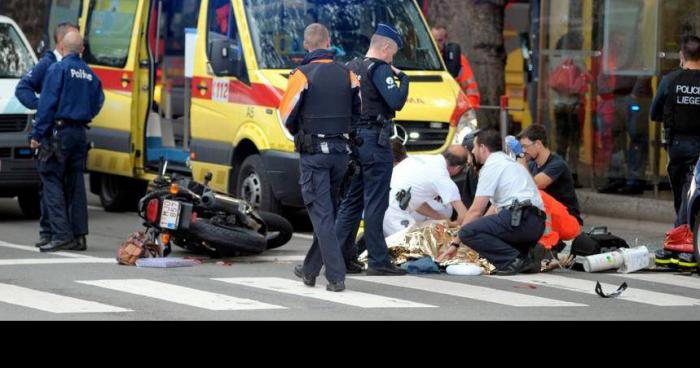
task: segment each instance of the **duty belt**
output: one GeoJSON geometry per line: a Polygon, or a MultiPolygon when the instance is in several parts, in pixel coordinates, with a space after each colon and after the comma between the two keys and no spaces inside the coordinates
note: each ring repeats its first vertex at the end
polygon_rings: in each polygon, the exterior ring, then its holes
{"type": "Polygon", "coordinates": [[[86,127],[89,122],[82,121],[68,120],[66,119],[56,120],[56,127],[60,127],[59,128],[67,126],[80,127],[86,127]]]}

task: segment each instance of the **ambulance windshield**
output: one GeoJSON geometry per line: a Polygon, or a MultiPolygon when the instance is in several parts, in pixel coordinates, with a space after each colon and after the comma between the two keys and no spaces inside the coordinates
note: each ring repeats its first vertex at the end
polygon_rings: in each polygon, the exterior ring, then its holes
{"type": "Polygon", "coordinates": [[[403,35],[404,47],[394,58],[394,64],[399,68],[405,70],[442,70],[442,65],[429,33],[424,24],[413,0],[283,0],[279,1],[259,0],[245,0],[247,16],[260,68],[265,69],[294,69],[302,61],[306,53],[303,48],[303,36],[305,27],[312,23],[321,23],[330,28],[332,48],[336,50],[337,60],[343,62],[366,55],[373,33],[379,23],[385,23],[395,27],[403,35]]]}
{"type": "Polygon", "coordinates": [[[34,67],[34,61],[31,55],[31,51],[26,47],[18,33],[12,25],[8,23],[0,23],[0,78],[20,78],[34,67]]]}

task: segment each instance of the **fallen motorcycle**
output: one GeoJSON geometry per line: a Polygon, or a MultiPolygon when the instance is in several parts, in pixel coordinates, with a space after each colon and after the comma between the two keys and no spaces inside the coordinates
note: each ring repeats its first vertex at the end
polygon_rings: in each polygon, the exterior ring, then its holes
{"type": "Polygon", "coordinates": [[[149,192],[138,202],[138,215],[145,220],[146,233],[150,240],[163,247],[163,253],[166,257],[172,250],[172,244],[196,253],[207,254],[213,257],[227,257],[259,254],[267,250],[280,247],[289,242],[293,233],[292,225],[284,218],[276,214],[256,211],[248,202],[225,195],[216,193],[209,188],[209,183],[212,179],[211,173],[207,173],[204,184],[200,184],[186,178],[166,175],[168,162],[162,161],[159,170],[159,176],[149,184],[149,192]]]}

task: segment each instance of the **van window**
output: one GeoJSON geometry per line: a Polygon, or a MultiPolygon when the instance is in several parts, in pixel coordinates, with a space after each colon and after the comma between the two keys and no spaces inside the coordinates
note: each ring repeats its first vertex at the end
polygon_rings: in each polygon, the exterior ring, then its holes
{"type": "Polygon", "coordinates": [[[56,42],[54,38],[54,31],[58,25],[65,22],[69,22],[75,25],[78,25],[78,21],[81,14],[82,4],[82,0],[53,0],[51,5],[48,30],[49,48],[51,50],[55,49],[56,42]]]}
{"type": "Polygon", "coordinates": [[[312,23],[320,23],[328,27],[331,34],[331,45],[337,52],[337,59],[342,62],[364,57],[368,49],[371,38],[379,23],[386,23],[399,30],[404,40],[404,48],[396,55],[394,62],[397,67],[404,70],[442,70],[442,64],[436,51],[430,35],[413,0],[288,0],[284,1],[252,0],[245,0],[245,8],[260,67],[266,69],[293,69],[303,60],[305,53],[303,46],[303,35],[305,27],[312,23]]]}
{"type": "Polygon", "coordinates": [[[34,67],[34,61],[29,51],[14,27],[7,23],[0,23],[0,78],[11,78],[13,79],[20,78],[34,67]]]}
{"type": "Polygon", "coordinates": [[[88,63],[98,65],[121,68],[125,66],[128,56],[135,17],[139,0],[95,0],[88,21],[86,35],[89,47],[85,50],[85,58],[88,63]]]}
{"type": "MultiPolygon", "coordinates": [[[[241,43],[238,30],[230,0],[211,0],[209,4],[207,22],[207,45],[208,45],[215,40],[227,39],[234,40],[237,47],[236,51],[242,55],[241,48],[241,43]]],[[[236,76],[245,79],[245,75],[242,76],[236,76]]],[[[242,72],[245,74],[245,70],[242,72]]]]}

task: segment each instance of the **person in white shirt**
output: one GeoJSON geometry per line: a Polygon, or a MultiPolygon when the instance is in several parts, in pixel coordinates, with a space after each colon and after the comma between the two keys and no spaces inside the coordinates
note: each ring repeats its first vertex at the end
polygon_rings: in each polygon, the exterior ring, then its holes
{"type": "MultiPolygon", "coordinates": [[[[459,233],[459,240],[479,253],[497,268],[497,275],[512,275],[522,272],[534,273],[539,272],[540,265],[536,265],[529,256],[530,249],[534,247],[545,231],[545,222],[544,205],[532,176],[524,167],[502,152],[503,142],[499,132],[492,130],[482,130],[477,133],[473,151],[476,161],[484,164],[480,172],[475,201],[468,212],[459,233]],[[484,216],[489,201],[493,205],[484,216]]],[[[439,261],[448,259],[456,253],[461,243],[455,242],[439,257],[439,261]]]]}
{"type": "Polygon", "coordinates": [[[396,165],[392,174],[389,207],[384,218],[383,227],[385,238],[414,225],[430,220],[444,220],[461,222],[465,217],[467,210],[461,199],[459,189],[451,178],[462,172],[468,163],[468,156],[465,148],[459,145],[449,147],[443,155],[417,155],[406,158],[396,165]]]}

